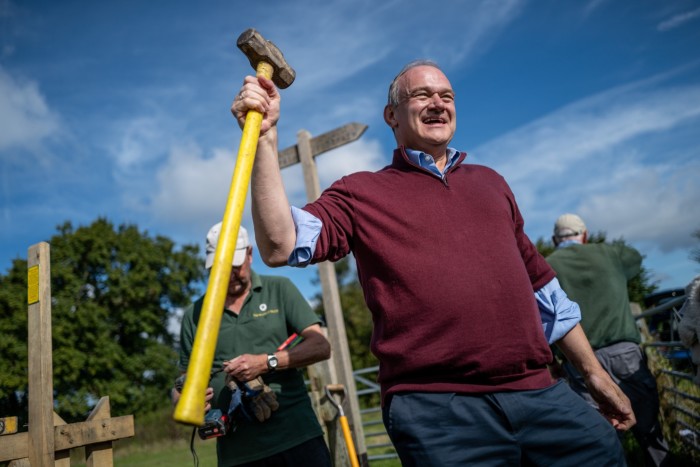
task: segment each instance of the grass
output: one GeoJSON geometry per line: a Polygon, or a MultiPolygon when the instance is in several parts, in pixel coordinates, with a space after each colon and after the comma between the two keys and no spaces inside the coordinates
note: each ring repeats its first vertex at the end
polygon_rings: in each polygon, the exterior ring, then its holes
{"type": "MultiPolygon", "coordinates": [[[[134,442],[129,443],[124,441],[116,442],[114,450],[114,467],[164,467],[168,466],[179,467],[191,467],[195,465],[194,458],[190,450],[190,443],[189,439],[166,440],[145,444],[134,442]]],[[[216,445],[216,440],[204,441],[195,436],[194,445],[195,452],[198,458],[200,467],[217,466],[216,445]]],[[[84,454],[83,449],[75,449],[71,454],[71,466],[80,467],[85,467],[84,454]]]]}

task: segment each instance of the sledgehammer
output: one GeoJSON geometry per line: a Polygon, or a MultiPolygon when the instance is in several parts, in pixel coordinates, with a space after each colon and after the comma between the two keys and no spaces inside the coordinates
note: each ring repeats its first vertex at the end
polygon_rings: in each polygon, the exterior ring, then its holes
{"type": "MultiPolygon", "coordinates": [[[[232,265],[232,261],[255,156],[263,114],[251,109],[246,116],[236,163],[222,223],[221,231],[214,258],[207,289],[195,337],[182,393],[174,412],[174,420],[186,424],[200,426],[204,423],[205,393],[209,381],[232,265]]],[[[248,58],[257,75],[271,79],[278,88],[287,88],[295,80],[295,71],[288,65],[279,49],[272,42],[266,41],[255,29],[248,29],[239,36],[236,44],[248,58]]]]}

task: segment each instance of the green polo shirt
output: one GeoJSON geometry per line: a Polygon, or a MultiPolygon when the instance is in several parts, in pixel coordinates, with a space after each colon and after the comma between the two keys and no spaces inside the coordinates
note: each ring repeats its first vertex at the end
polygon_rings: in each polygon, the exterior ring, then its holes
{"type": "MultiPolygon", "coordinates": [[[[292,334],[321,321],[298,290],[288,278],[273,276],[260,276],[252,271],[251,276],[252,287],[239,314],[224,310],[214,356],[213,369],[220,369],[224,361],[246,353],[253,354],[272,353],[292,334]]],[[[280,406],[266,422],[236,420],[236,430],[217,440],[218,466],[233,466],[267,457],[324,434],[313,411],[301,369],[289,369],[263,375],[264,382],[276,393],[280,406]]],[[[184,373],[187,369],[204,297],[202,297],[187,309],[183,317],[181,326],[179,367],[184,373]]],[[[221,409],[225,413],[229,407],[231,392],[225,386],[225,372],[218,372],[209,383],[215,392],[212,407],[221,409]]]]}

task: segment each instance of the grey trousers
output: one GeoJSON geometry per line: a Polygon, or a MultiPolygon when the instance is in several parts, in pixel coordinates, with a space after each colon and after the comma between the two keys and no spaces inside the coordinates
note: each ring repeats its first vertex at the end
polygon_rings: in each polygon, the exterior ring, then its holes
{"type": "MultiPolygon", "coordinates": [[[[620,342],[595,350],[596,357],[604,368],[630,400],[638,423],[631,430],[638,442],[645,452],[645,465],[650,466],[663,466],[670,462],[668,445],[663,436],[662,429],[658,418],[659,408],[659,398],[655,379],[648,368],[645,354],[638,344],[631,342],[620,342]]],[[[570,363],[566,362],[563,366],[572,389],[593,406],[597,406],[588,392],[581,376],[570,363]]]]}

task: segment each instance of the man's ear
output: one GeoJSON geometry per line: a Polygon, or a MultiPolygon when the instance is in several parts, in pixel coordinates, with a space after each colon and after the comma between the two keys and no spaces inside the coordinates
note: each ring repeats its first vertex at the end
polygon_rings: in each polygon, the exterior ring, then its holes
{"type": "Polygon", "coordinates": [[[387,124],[393,129],[394,129],[398,126],[398,122],[395,116],[394,108],[390,105],[386,105],[384,109],[384,119],[387,124]]]}

